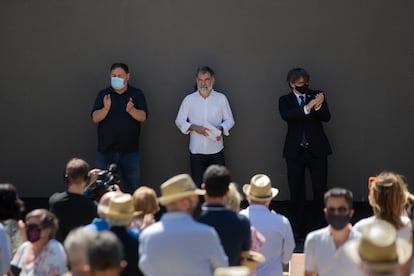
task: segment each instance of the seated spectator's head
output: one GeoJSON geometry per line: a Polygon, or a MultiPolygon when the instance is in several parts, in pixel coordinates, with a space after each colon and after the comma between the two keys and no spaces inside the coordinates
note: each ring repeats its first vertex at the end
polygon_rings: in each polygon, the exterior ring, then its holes
{"type": "Polygon", "coordinates": [[[0,184],[0,221],[11,219],[15,219],[16,220],[20,218],[20,216],[24,209],[24,204],[22,200],[18,196],[17,191],[14,185],[6,183],[7,184],[0,184]]]}
{"type": "Polygon", "coordinates": [[[348,224],[353,215],[354,211],[352,205],[353,197],[352,192],[346,189],[342,188],[333,188],[329,190],[324,194],[325,209],[324,209],[325,217],[329,225],[335,230],[339,230],[343,229],[348,226],[348,224]]]}
{"type": "Polygon", "coordinates": [[[182,211],[186,212],[190,214],[194,211],[197,206],[198,202],[198,195],[204,195],[205,191],[197,188],[195,184],[190,175],[186,174],[181,174],[173,177],[169,179],[161,185],[161,192],[162,196],[158,198],[159,204],[166,206],[167,211],[171,212],[178,211],[182,211]]]}
{"type": "Polygon", "coordinates": [[[108,231],[104,231],[102,232],[98,232],[96,237],[89,244],[87,252],[89,263],[90,275],[95,276],[116,276],[121,274],[123,270],[126,266],[126,262],[124,259],[123,247],[122,244],[116,236],[112,232],[108,231]]]}
{"type": "Polygon", "coordinates": [[[224,197],[228,193],[228,189],[230,181],[231,181],[230,174],[229,170],[225,166],[217,165],[210,165],[206,170],[203,175],[203,183],[202,187],[206,190],[207,197],[224,197]]]}
{"type": "Polygon", "coordinates": [[[92,230],[88,230],[82,227],[80,227],[70,231],[64,242],[64,246],[66,250],[70,267],[71,268],[72,276],[85,276],[89,275],[89,267],[88,252],[88,248],[90,244],[97,236],[98,232],[92,230]]]}
{"type": "Polygon", "coordinates": [[[407,204],[408,192],[406,184],[402,175],[392,172],[385,171],[374,177],[370,177],[368,183],[369,193],[368,200],[373,209],[374,214],[377,218],[385,220],[391,223],[398,229],[404,226],[400,218],[404,211],[405,205],[407,204]]]}
{"type": "Polygon", "coordinates": [[[405,239],[398,238],[396,228],[385,220],[377,219],[363,230],[362,235],[360,238],[349,241],[344,245],[344,249],[347,255],[357,264],[362,268],[367,275],[382,275],[395,272],[398,266],[404,264],[410,259],[412,251],[411,245],[405,239]]]}
{"type": "Polygon", "coordinates": [[[272,199],[278,194],[279,190],[275,188],[273,188],[270,179],[267,175],[261,174],[256,174],[251,178],[250,183],[243,186],[243,191],[247,198],[250,203],[255,204],[269,205],[272,199]]]}
{"type": "Polygon", "coordinates": [[[66,164],[65,173],[65,178],[67,181],[68,185],[85,185],[88,181],[89,168],[89,164],[85,161],[81,159],[77,158],[73,158],[66,164]]]}
{"type": "Polygon", "coordinates": [[[105,215],[107,221],[110,226],[128,226],[131,220],[134,216],[138,216],[141,212],[134,211],[134,208],[131,195],[126,193],[117,193],[109,199],[109,206],[103,206],[100,208],[102,213],[105,215]]]}
{"type": "Polygon", "coordinates": [[[58,228],[58,220],[54,214],[45,209],[35,209],[27,214],[25,219],[26,227],[27,240],[33,243],[39,242],[42,243],[46,243],[55,236],[55,234],[58,228]]]}
{"type": "Polygon", "coordinates": [[[155,214],[159,209],[156,192],[152,188],[145,186],[140,186],[133,194],[133,203],[135,211],[143,212],[138,217],[142,217],[147,214],[155,214]]]}
{"type": "Polygon", "coordinates": [[[225,206],[231,210],[238,212],[240,211],[241,195],[238,190],[237,185],[233,182],[232,181],[229,185],[229,191],[226,198],[225,206]]]}

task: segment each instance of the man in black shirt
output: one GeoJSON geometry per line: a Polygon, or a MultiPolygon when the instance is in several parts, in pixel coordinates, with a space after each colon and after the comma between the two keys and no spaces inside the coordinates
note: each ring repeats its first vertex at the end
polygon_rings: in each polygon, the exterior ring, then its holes
{"type": "Polygon", "coordinates": [[[229,190],[230,174],[226,167],[219,165],[212,165],[208,167],[203,176],[203,182],[202,187],[206,190],[205,203],[202,207],[202,212],[199,221],[214,227],[219,236],[225,252],[228,257],[230,266],[240,266],[241,254],[246,254],[249,252],[251,245],[251,239],[250,222],[247,218],[225,207],[224,204],[229,190]]]}
{"type": "Polygon", "coordinates": [[[115,63],[110,67],[111,79],[111,86],[100,91],[97,97],[91,114],[93,122],[98,124],[98,146],[96,158],[96,167],[102,169],[107,169],[110,164],[116,163],[120,169],[122,181],[123,191],[132,194],[140,184],[140,164],[139,143],[141,123],[145,121],[147,117],[147,107],[145,97],[142,91],[129,85],[130,74],[128,66],[123,63],[115,63]]]}
{"type": "Polygon", "coordinates": [[[50,211],[55,214],[59,221],[59,228],[56,234],[56,239],[62,243],[70,231],[76,227],[88,224],[97,216],[97,209],[95,203],[87,198],[82,194],[85,187],[88,183],[89,179],[89,164],[82,159],[74,158],[67,163],[65,171],[65,180],[68,186],[67,191],[53,194],[49,199],[50,211]]]}

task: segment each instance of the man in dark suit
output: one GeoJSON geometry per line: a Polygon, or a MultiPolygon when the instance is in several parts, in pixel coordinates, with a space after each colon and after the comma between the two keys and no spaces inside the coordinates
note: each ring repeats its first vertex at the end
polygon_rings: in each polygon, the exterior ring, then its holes
{"type": "Polygon", "coordinates": [[[290,190],[290,194],[292,210],[292,224],[294,232],[296,238],[303,238],[305,233],[304,222],[305,202],[306,198],[305,175],[305,168],[309,170],[311,176],[314,204],[314,227],[321,227],[324,222],[322,211],[324,207],[323,195],[327,188],[327,158],[332,152],[329,142],[323,128],[322,122],[329,122],[331,115],[324,94],[320,91],[316,91],[309,89],[308,85],[309,81],[309,74],[303,68],[296,68],[289,71],[287,77],[287,82],[292,91],[288,94],[280,97],[279,102],[279,111],[282,119],[286,121],[288,125],[288,130],[284,146],[283,156],[286,160],[288,173],[288,182],[290,190]]]}

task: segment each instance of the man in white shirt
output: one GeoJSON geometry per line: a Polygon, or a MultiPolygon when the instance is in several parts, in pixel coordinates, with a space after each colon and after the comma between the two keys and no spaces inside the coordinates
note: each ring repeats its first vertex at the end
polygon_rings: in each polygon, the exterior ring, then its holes
{"type": "Polygon", "coordinates": [[[252,226],[253,226],[264,236],[266,240],[260,251],[266,259],[264,263],[259,263],[256,272],[258,276],[283,276],[283,270],[282,263],[287,264],[291,258],[295,245],[292,229],[288,219],[282,215],[269,210],[269,205],[271,201],[278,193],[278,189],[272,187],[269,177],[263,174],[257,174],[251,178],[250,184],[243,185],[243,191],[246,195],[250,205],[247,209],[242,210],[240,213],[248,217],[252,226]]]}
{"type": "Polygon", "coordinates": [[[213,89],[215,79],[213,70],[207,66],[202,66],[197,69],[196,75],[197,91],[186,96],[180,106],[175,122],[177,126],[183,134],[190,134],[190,143],[189,147],[190,151],[191,170],[193,179],[197,186],[201,185],[204,172],[211,164],[224,165],[224,156],[223,149],[224,147],[222,134],[229,136],[229,131],[235,123],[229,103],[225,95],[213,89]]]}
{"type": "Polygon", "coordinates": [[[198,203],[198,196],[206,194],[204,190],[197,189],[189,174],[181,174],[169,179],[161,185],[161,191],[162,195],[158,200],[160,204],[164,205],[167,211],[162,217],[160,221],[147,227],[141,234],[139,240],[139,251],[140,255],[139,262],[139,266],[144,274],[148,276],[157,276],[161,275],[176,276],[188,276],[192,275],[203,276],[212,276],[216,267],[228,267],[228,260],[216,231],[211,226],[194,221],[191,215],[198,203]]]}
{"type": "Polygon", "coordinates": [[[353,196],[351,191],[341,188],[332,188],[324,194],[325,206],[324,211],[326,219],[329,225],[326,227],[309,233],[306,238],[304,251],[305,255],[305,276],[322,276],[335,275],[339,276],[356,275],[363,275],[356,264],[345,254],[343,245],[348,241],[358,238],[360,234],[354,230],[349,222],[354,212],[352,205],[353,196]]]}

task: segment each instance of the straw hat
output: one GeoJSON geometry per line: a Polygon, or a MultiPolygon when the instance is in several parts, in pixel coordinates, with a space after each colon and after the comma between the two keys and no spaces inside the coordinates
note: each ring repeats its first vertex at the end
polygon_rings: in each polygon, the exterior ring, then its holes
{"type": "Polygon", "coordinates": [[[245,184],[243,187],[243,192],[252,199],[259,201],[265,201],[274,197],[278,194],[279,190],[275,188],[273,188],[270,179],[267,175],[261,174],[256,174],[251,178],[250,183],[251,184],[245,184]]]}
{"type": "Polygon", "coordinates": [[[249,251],[246,253],[242,253],[241,258],[241,265],[247,267],[252,272],[256,271],[258,263],[262,263],[266,261],[266,258],[261,253],[253,251],[249,251]]]}
{"type": "Polygon", "coordinates": [[[250,274],[250,269],[244,266],[231,266],[229,267],[221,267],[216,269],[214,273],[214,276],[249,276],[250,274]]]}
{"type": "Polygon", "coordinates": [[[386,221],[377,219],[373,222],[365,227],[360,238],[350,241],[345,244],[344,249],[347,254],[356,264],[361,265],[374,272],[391,272],[397,265],[402,264],[408,261],[411,255],[412,249],[411,245],[407,241],[397,237],[397,232],[394,226],[386,221]]]}
{"type": "Polygon", "coordinates": [[[110,199],[108,206],[101,206],[101,212],[107,217],[111,219],[127,220],[142,213],[141,211],[134,211],[134,209],[131,195],[126,193],[121,193],[113,195],[110,199]]]}
{"type": "Polygon", "coordinates": [[[157,199],[161,205],[167,205],[170,203],[175,202],[181,199],[195,195],[205,195],[205,190],[198,189],[195,185],[190,175],[186,174],[180,174],[169,179],[161,185],[161,192],[162,196],[157,199]]]}

